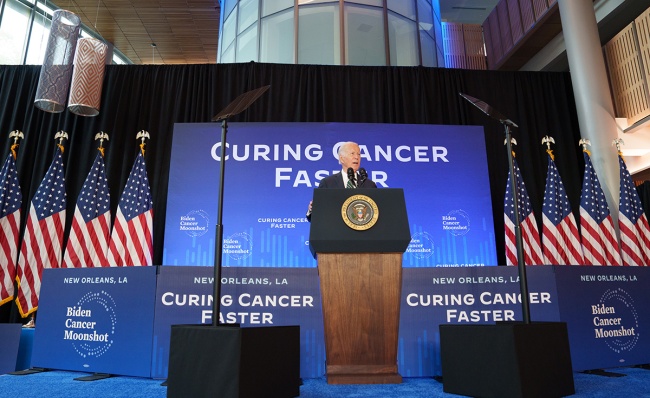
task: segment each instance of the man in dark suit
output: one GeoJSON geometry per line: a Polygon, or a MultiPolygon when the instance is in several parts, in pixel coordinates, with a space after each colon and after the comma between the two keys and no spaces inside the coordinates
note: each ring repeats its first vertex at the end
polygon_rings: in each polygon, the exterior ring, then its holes
{"type": "MultiPolygon", "coordinates": [[[[318,188],[377,188],[376,184],[365,175],[362,176],[359,172],[361,160],[360,148],[358,144],[354,142],[346,142],[340,146],[337,153],[339,157],[339,161],[342,166],[342,171],[322,179],[319,184],[318,188]]],[[[312,203],[310,200],[306,216],[310,221],[312,210],[312,203]]]]}

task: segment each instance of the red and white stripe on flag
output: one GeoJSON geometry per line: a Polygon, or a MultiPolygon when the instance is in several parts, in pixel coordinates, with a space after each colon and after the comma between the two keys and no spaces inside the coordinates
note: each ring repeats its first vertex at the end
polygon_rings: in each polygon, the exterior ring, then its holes
{"type": "Polygon", "coordinates": [[[542,240],[545,263],[552,265],[580,265],[584,263],[579,235],[576,221],[572,212],[570,204],[560,176],[554,161],[549,153],[546,185],[543,206],[542,240]]]}
{"type": "Polygon", "coordinates": [[[153,211],[149,210],[127,221],[119,207],[116,217],[115,224],[112,231],[108,254],[108,263],[112,266],[129,266],[152,265],[153,242],[152,237],[153,211]]]}
{"type": "MultiPolygon", "coordinates": [[[[540,265],[544,264],[542,254],[539,238],[539,233],[533,213],[530,213],[519,226],[521,230],[525,265],[540,265]]],[[[505,236],[507,265],[518,265],[516,238],[514,224],[506,215],[505,220],[506,232],[505,236]]]]}
{"type": "Polygon", "coordinates": [[[142,153],[138,153],[120,200],[111,236],[107,257],[110,266],[130,266],[153,265],[153,206],[146,169],[146,165],[142,153]]]}
{"type": "Polygon", "coordinates": [[[643,210],[641,202],[629,172],[622,158],[619,153],[620,179],[619,222],[621,253],[623,265],[646,266],[650,266],[650,229],[647,218],[643,210]]]}
{"type": "Polygon", "coordinates": [[[582,242],[585,265],[622,265],[619,246],[609,208],[588,152],[584,151],[585,169],[581,194],[580,209],[581,243],[582,242]]]}
{"type": "Polygon", "coordinates": [[[24,317],[37,310],[41,284],[42,270],[48,268],[59,268],[61,260],[63,232],[65,223],[66,205],[66,199],[62,157],[59,149],[55,157],[35,195],[31,202],[24,235],[19,255],[17,271],[18,289],[16,301],[20,314],[24,317]]]}
{"type": "Polygon", "coordinates": [[[100,154],[97,155],[79,195],[65,252],[62,267],[68,268],[81,267],[108,266],[106,256],[110,234],[110,196],[105,171],[104,161],[100,154]]]}
{"type": "MultiPolygon", "coordinates": [[[[517,162],[513,158],[515,176],[517,188],[516,194],[517,196],[518,214],[521,220],[520,225],[520,229],[522,237],[522,247],[524,254],[524,263],[527,265],[539,265],[544,264],[540,240],[539,232],[527,192],[517,162]]],[[[504,204],[505,253],[507,265],[518,265],[516,234],[515,229],[515,222],[514,201],[512,196],[511,179],[509,173],[504,204]]]]}
{"type": "Polygon", "coordinates": [[[619,215],[619,227],[621,235],[621,252],[624,265],[629,265],[646,266],[650,265],[650,259],[648,253],[648,248],[650,248],[650,228],[645,213],[634,223],[623,215],[619,215]]]}
{"type": "Polygon", "coordinates": [[[0,218],[0,232],[3,236],[0,236],[0,305],[12,300],[14,296],[14,280],[16,273],[16,259],[18,252],[17,244],[18,240],[20,217],[20,210],[17,210],[7,216],[0,218]]]}
{"type": "Polygon", "coordinates": [[[14,281],[16,273],[16,261],[18,253],[18,245],[19,229],[21,218],[21,212],[22,196],[17,176],[17,173],[13,156],[9,155],[4,164],[0,176],[0,292],[0,305],[10,301],[14,298],[14,281]]]}

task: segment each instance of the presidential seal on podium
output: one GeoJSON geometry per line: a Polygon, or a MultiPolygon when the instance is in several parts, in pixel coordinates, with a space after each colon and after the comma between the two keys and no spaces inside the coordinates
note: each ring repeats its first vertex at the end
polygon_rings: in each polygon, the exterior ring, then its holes
{"type": "Polygon", "coordinates": [[[344,202],[341,208],[341,212],[342,218],[346,225],[355,230],[366,230],[374,226],[377,221],[379,214],[379,210],[377,204],[369,197],[365,195],[353,195],[344,202]]]}

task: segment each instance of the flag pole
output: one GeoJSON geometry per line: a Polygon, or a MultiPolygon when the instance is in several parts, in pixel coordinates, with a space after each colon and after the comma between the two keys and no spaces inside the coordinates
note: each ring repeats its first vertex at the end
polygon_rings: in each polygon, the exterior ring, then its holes
{"type": "Polygon", "coordinates": [[[510,180],[515,220],[514,231],[515,229],[516,244],[518,265],[519,281],[520,286],[523,321],[526,325],[530,323],[530,312],[529,297],[525,264],[524,258],[523,241],[520,224],[520,218],[517,193],[518,192],[517,181],[514,171],[514,159],[512,149],[511,123],[515,127],[517,126],[509,120],[502,120],[501,123],[505,126],[506,145],[507,149],[510,180]]]}

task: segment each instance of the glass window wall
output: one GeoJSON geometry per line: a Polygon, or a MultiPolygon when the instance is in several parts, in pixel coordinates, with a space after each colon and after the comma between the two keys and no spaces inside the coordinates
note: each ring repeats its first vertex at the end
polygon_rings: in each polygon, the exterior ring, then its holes
{"type": "Polygon", "coordinates": [[[427,32],[431,36],[433,37],[433,23],[433,11],[431,5],[428,1],[424,0],[417,0],[418,8],[418,13],[419,29],[427,32]]]}
{"type": "Polygon", "coordinates": [[[415,21],[400,16],[389,11],[388,18],[390,64],[394,66],[410,66],[419,64],[419,57],[417,31],[418,32],[415,21]]]}
{"type": "Polygon", "coordinates": [[[258,40],[257,29],[257,22],[239,36],[237,40],[237,47],[236,62],[248,62],[252,61],[257,62],[258,60],[258,51],[257,44],[258,40]]]}
{"type": "Polygon", "coordinates": [[[358,4],[371,6],[383,8],[383,0],[345,0],[345,3],[350,4],[358,4]]]}
{"type": "MultiPolygon", "coordinates": [[[[442,24],[440,20],[437,15],[434,15],[434,32],[433,37],[436,44],[436,50],[440,53],[444,54],[444,43],[442,31],[442,24]]],[[[439,64],[442,59],[444,58],[439,58],[439,64]]],[[[444,61],[442,61],[442,62],[444,66],[444,61]]]]}
{"type": "Polygon", "coordinates": [[[255,59],[260,62],[334,65],[361,65],[438,66],[437,54],[439,21],[435,19],[431,0],[241,0],[221,0],[224,10],[232,9],[231,13],[224,12],[220,33],[221,37],[218,62],[248,62],[255,59]]]}
{"type": "Polygon", "coordinates": [[[233,42],[222,54],[220,62],[223,63],[235,63],[235,45],[233,42]]]}
{"type": "Polygon", "coordinates": [[[435,45],[433,38],[423,31],[420,31],[420,40],[422,51],[422,66],[429,67],[437,67],[435,45]]]}
{"type": "Polygon", "coordinates": [[[226,1],[222,1],[222,6],[223,4],[222,10],[224,17],[228,18],[232,12],[234,10],[238,0],[224,0],[226,1]]]}
{"type": "Polygon", "coordinates": [[[293,8],[294,4],[294,0],[271,0],[273,1],[266,0],[262,0],[262,11],[261,16],[265,17],[280,11],[285,10],[289,8],[293,8]]]}
{"type": "Polygon", "coordinates": [[[48,40],[51,24],[51,20],[44,15],[37,15],[34,20],[30,37],[25,64],[41,65],[43,62],[48,40]]]}
{"type": "Polygon", "coordinates": [[[311,5],[321,3],[339,3],[339,0],[298,0],[298,4],[301,5],[311,5]]]}
{"type": "Polygon", "coordinates": [[[386,47],[384,37],[383,9],[377,8],[352,5],[346,4],[344,9],[346,57],[348,65],[386,66],[386,47]]]}
{"type": "Polygon", "coordinates": [[[299,12],[298,49],[298,64],[340,65],[340,39],[339,8],[338,3],[334,4],[306,7],[300,7],[299,12]]]}
{"type": "Polygon", "coordinates": [[[223,27],[221,31],[221,36],[222,40],[221,43],[224,48],[228,48],[234,41],[236,37],[236,20],[237,22],[236,14],[232,14],[226,18],[225,22],[223,23],[223,27]]]}
{"type": "Polygon", "coordinates": [[[414,21],[416,20],[415,2],[411,1],[407,0],[408,1],[402,0],[387,0],[387,6],[388,10],[392,11],[414,21]]]}
{"type": "Polygon", "coordinates": [[[238,19],[239,17],[238,30],[238,34],[249,28],[252,24],[257,22],[258,18],[259,0],[241,0],[239,6],[238,19]]]}
{"type": "Polygon", "coordinates": [[[7,0],[2,18],[0,22],[0,47],[3,51],[0,51],[0,64],[14,65],[23,63],[29,28],[29,20],[33,8],[15,0],[7,0]]]}
{"type": "Polygon", "coordinates": [[[284,11],[276,13],[262,19],[260,33],[260,62],[269,63],[294,63],[294,12],[292,8],[284,11]]]}

